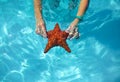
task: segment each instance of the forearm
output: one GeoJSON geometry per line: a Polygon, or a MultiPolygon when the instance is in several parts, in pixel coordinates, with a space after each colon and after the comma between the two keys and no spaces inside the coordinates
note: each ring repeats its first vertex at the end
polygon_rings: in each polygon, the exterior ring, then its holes
{"type": "Polygon", "coordinates": [[[34,8],[36,20],[38,20],[42,19],[42,15],[41,12],[42,8],[41,4],[41,0],[34,0],[34,8]]]}
{"type": "Polygon", "coordinates": [[[90,0],[81,0],[80,4],[79,5],[78,11],[76,16],[77,16],[74,20],[71,25],[73,26],[77,25],[81,18],[85,12],[88,5],[88,1],[90,0]]]}
{"type": "Polygon", "coordinates": [[[88,1],[90,0],[81,0],[80,3],[77,14],[77,16],[83,16],[83,15],[85,12],[88,5],[88,1]]]}

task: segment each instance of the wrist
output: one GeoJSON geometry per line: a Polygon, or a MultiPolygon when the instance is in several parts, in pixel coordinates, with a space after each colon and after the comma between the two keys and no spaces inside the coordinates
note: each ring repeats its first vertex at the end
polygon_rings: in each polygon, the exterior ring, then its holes
{"type": "Polygon", "coordinates": [[[77,18],[76,19],[75,17],[75,21],[78,22],[81,20],[77,18]]]}
{"type": "Polygon", "coordinates": [[[78,24],[80,20],[77,18],[74,19],[74,20],[76,24],[78,24]]]}
{"type": "Polygon", "coordinates": [[[44,20],[41,18],[40,18],[36,20],[37,24],[44,24],[44,20]]]}
{"type": "Polygon", "coordinates": [[[79,16],[77,15],[75,19],[76,19],[76,20],[78,23],[81,19],[82,21],[83,16],[79,16]]]}

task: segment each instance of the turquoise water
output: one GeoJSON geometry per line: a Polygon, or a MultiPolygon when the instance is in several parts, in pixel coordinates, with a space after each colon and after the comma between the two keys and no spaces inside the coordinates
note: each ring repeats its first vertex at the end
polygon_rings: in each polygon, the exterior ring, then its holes
{"type": "MultiPolygon", "coordinates": [[[[44,54],[43,52],[45,47],[47,43],[47,39],[45,39],[35,34],[34,29],[35,31],[35,20],[34,15],[33,0],[0,0],[0,82],[120,82],[120,4],[120,0],[90,0],[89,7],[84,17],[84,19],[79,25],[81,36],[79,39],[70,41],[71,40],[67,40],[67,42],[72,51],[71,53],[67,53],[63,48],[57,47],[51,49],[48,53],[44,54]]],[[[75,14],[77,11],[78,1],[76,0],[72,3],[68,0],[44,0],[43,9],[43,16],[46,23],[47,30],[53,29],[55,24],[55,23],[59,23],[62,30],[66,29],[73,19],[75,14]],[[69,1],[72,6],[68,5],[69,1]]]]}

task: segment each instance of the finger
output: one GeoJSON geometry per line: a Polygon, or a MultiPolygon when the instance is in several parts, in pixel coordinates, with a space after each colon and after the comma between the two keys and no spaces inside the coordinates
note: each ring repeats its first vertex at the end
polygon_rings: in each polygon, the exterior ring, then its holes
{"type": "Polygon", "coordinates": [[[45,39],[47,37],[47,33],[46,32],[42,32],[44,33],[42,34],[45,39]]]}
{"type": "Polygon", "coordinates": [[[43,37],[45,37],[44,34],[44,33],[41,27],[37,27],[36,32],[38,34],[43,37]]]}
{"type": "Polygon", "coordinates": [[[75,37],[76,39],[80,37],[80,33],[78,31],[75,37]]]}
{"type": "Polygon", "coordinates": [[[40,32],[40,28],[38,26],[36,29],[36,33],[39,34],[40,32]]]}
{"type": "Polygon", "coordinates": [[[78,32],[78,27],[76,27],[75,30],[75,32],[78,32]]]}
{"type": "Polygon", "coordinates": [[[76,39],[78,39],[80,37],[80,33],[79,32],[77,37],[76,35],[76,39]]]}
{"type": "Polygon", "coordinates": [[[46,30],[44,25],[43,25],[41,30],[42,32],[43,37],[45,37],[46,39],[47,35],[46,30]]]}
{"type": "Polygon", "coordinates": [[[69,32],[73,31],[73,27],[71,25],[65,30],[67,33],[71,33],[69,32]]]}
{"type": "Polygon", "coordinates": [[[71,39],[69,38],[73,37],[73,33],[69,33],[68,39],[71,39]]]}
{"type": "Polygon", "coordinates": [[[76,27],[73,32],[73,36],[69,39],[71,40],[75,38],[78,38],[79,37],[78,28],[76,27]]]}
{"type": "Polygon", "coordinates": [[[68,27],[65,31],[65,32],[70,33],[70,27],[68,27]]]}
{"type": "Polygon", "coordinates": [[[44,37],[46,38],[47,37],[47,33],[45,31],[44,33],[44,37]]]}
{"type": "Polygon", "coordinates": [[[41,28],[39,31],[39,35],[43,37],[43,32],[41,28]]]}
{"type": "Polygon", "coordinates": [[[67,30],[65,30],[66,33],[70,33],[69,32],[68,28],[67,30]]]}
{"type": "Polygon", "coordinates": [[[79,33],[77,32],[75,33],[74,33],[73,37],[70,38],[70,40],[75,39],[73,38],[78,38],[79,37],[79,33]]]}

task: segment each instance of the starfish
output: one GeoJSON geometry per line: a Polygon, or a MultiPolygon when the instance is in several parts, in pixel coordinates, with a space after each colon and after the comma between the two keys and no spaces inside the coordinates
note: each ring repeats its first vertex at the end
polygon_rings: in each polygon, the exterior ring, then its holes
{"type": "Polygon", "coordinates": [[[68,38],[69,33],[64,32],[66,31],[61,31],[60,27],[59,27],[58,23],[57,23],[54,28],[53,30],[47,32],[47,34],[48,42],[44,51],[44,53],[48,52],[52,47],[59,46],[63,47],[66,51],[71,52],[71,51],[66,42],[67,36],[68,38]]]}

